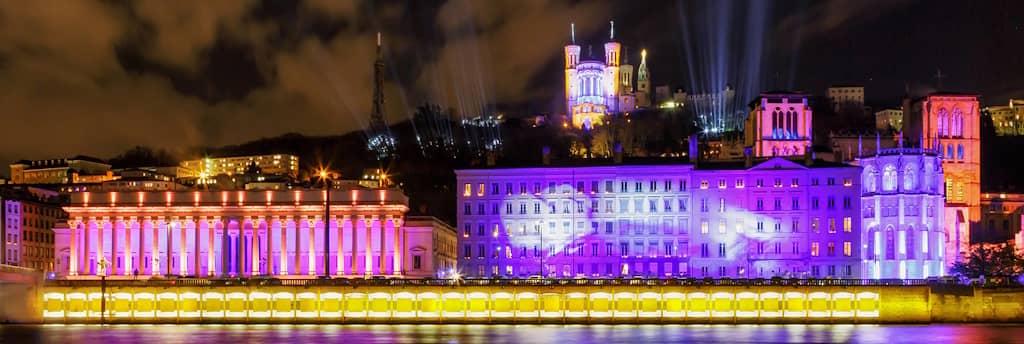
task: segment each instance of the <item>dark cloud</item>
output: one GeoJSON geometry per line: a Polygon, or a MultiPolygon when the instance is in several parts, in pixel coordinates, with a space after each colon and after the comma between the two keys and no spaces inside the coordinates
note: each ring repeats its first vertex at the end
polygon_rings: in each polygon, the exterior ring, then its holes
{"type": "Polygon", "coordinates": [[[35,2],[0,3],[0,76],[8,86],[0,96],[0,110],[8,120],[0,131],[5,143],[0,149],[0,163],[21,158],[42,158],[81,154],[109,157],[129,146],[144,145],[171,149],[204,145],[220,145],[290,132],[318,135],[337,134],[360,129],[369,110],[376,30],[384,31],[390,73],[386,87],[389,117],[396,121],[407,117],[409,109],[427,100],[457,106],[451,90],[482,89],[476,102],[521,101],[538,94],[527,85],[527,79],[557,55],[571,17],[600,19],[609,6],[555,1],[532,1],[419,3],[312,0],[299,2],[263,1],[141,1],[126,3],[79,0],[55,5],[35,2]],[[473,76],[458,67],[475,60],[473,76]],[[432,35],[436,40],[419,41],[432,35]]]}
{"type": "MultiPolygon", "coordinates": [[[[138,1],[70,0],[56,4],[34,1],[0,2],[0,78],[6,85],[1,93],[0,164],[22,158],[44,158],[82,154],[110,157],[132,145],[175,148],[229,144],[291,132],[313,135],[339,134],[364,128],[371,103],[372,71],[377,31],[383,31],[388,69],[385,90],[389,120],[404,120],[413,107],[429,100],[469,115],[496,110],[560,111],[562,47],[568,39],[568,23],[576,22],[578,40],[600,50],[610,20],[616,20],[618,33],[636,63],[640,47],[648,47],[655,85],[689,80],[678,36],[680,20],[672,6],[661,1],[608,2],[560,0],[341,1],[335,0],[274,1],[142,0],[138,1]]],[[[813,2],[789,1],[765,3],[770,31],[763,55],[743,58],[765,60],[766,70],[795,74],[796,83],[817,89],[827,81],[869,83],[871,73],[898,94],[905,81],[926,83],[936,64],[951,76],[950,83],[976,90],[991,83],[998,94],[1020,93],[1019,81],[999,77],[1020,64],[1021,21],[1008,14],[1022,11],[1020,2],[998,0],[988,3],[829,0],[813,2]],[[922,46],[935,52],[953,46],[958,53],[920,53],[922,46]]],[[[750,7],[736,0],[734,8],[750,7]]]]}

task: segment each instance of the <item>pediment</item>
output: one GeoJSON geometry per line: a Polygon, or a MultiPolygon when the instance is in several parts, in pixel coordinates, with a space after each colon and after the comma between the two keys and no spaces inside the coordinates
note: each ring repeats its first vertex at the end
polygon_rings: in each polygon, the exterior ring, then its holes
{"type": "Polygon", "coordinates": [[[775,157],[763,162],[753,166],[749,170],[806,170],[807,167],[784,158],[779,157],[775,157]]]}

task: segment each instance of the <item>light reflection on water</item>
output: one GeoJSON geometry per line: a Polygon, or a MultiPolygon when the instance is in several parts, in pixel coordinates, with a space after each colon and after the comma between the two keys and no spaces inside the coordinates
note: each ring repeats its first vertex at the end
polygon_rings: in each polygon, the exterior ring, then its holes
{"type": "Polygon", "coordinates": [[[108,344],[131,343],[178,343],[197,344],[220,343],[324,343],[333,342],[356,343],[548,343],[571,344],[600,343],[771,343],[838,343],[845,342],[870,343],[1024,343],[1024,326],[1016,325],[537,325],[106,325],[66,325],[12,326],[0,326],[0,343],[89,343],[108,344]]]}

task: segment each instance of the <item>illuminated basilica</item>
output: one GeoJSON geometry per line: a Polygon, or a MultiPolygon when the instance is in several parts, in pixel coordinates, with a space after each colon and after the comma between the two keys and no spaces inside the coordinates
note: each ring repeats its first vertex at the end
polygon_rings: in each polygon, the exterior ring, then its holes
{"type": "Polygon", "coordinates": [[[633,86],[634,71],[632,65],[622,58],[622,45],[614,39],[614,22],[611,22],[609,41],[604,44],[604,58],[593,55],[592,49],[588,48],[586,56],[582,54],[582,49],[575,41],[575,28],[573,24],[571,44],[565,46],[565,91],[566,113],[575,129],[592,129],[605,123],[606,116],[622,112],[628,112],[639,106],[648,106],[650,90],[649,75],[646,63],[646,51],[641,51],[641,63],[637,72],[636,90],[633,86]]]}

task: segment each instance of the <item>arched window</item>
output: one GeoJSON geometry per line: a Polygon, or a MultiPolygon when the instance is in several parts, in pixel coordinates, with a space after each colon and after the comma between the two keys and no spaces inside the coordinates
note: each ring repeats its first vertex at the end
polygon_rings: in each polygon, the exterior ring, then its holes
{"type": "Polygon", "coordinates": [[[897,181],[897,175],[896,168],[891,164],[885,166],[883,170],[883,190],[888,191],[892,191],[896,189],[897,181]]]}
{"type": "Polygon", "coordinates": [[[885,231],[885,259],[890,260],[895,260],[895,234],[892,226],[888,226],[885,231]]]}
{"type": "Polygon", "coordinates": [[[948,111],[944,108],[938,110],[936,123],[937,125],[938,136],[948,136],[947,130],[948,121],[947,116],[948,118],[948,111]]]}
{"type": "Polygon", "coordinates": [[[962,136],[963,113],[959,108],[955,108],[952,112],[952,121],[951,125],[952,129],[952,136],[958,136],[956,137],[962,136]]]}
{"type": "Polygon", "coordinates": [[[864,179],[863,184],[866,192],[872,193],[877,191],[877,181],[878,173],[876,169],[872,166],[868,166],[865,170],[864,175],[864,179]]]}
{"type": "Polygon", "coordinates": [[[951,144],[947,144],[947,158],[948,160],[952,160],[954,156],[954,152],[952,144],[950,143],[951,144]]]}
{"type": "Polygon", "coordinates": [[[772,136],[774,136],[776,131],[776,128],[778,128],[779,115],[779,111],[773,111],[772,114],[772,123],[771,130],[772,136]]]}
{"type": "Polygon", "coordinates": [[[791,138],[796,138],[796,119],[797,117],[795,112],[791,111],[788,114],[788,123],[787,130],[788,134],[787,136],[791,138]]]}
{"type": "Polygon", "coordinates": [[[872,228],[867,232],[869,233],[867,243],[867,251],[868,259],[877,259],[879,254],[875,251],[878,249],[877,245],[881,243],[875,241],[879,241],[879,232],[878,228],[872,228]]]}
{"type": "Polygon", "coordinates": [[[913,190],[915,187],[915,179],[916,175],[915,166],[911,164],[909,164],[904,167],[903,184],[903,190],[913,190]]]}
{"type": "Polygon", "coordinates": [[[964,159],[964,149],[962,144],[958,144],[957,147],[957,160],[963,161],[964,159]]]}

